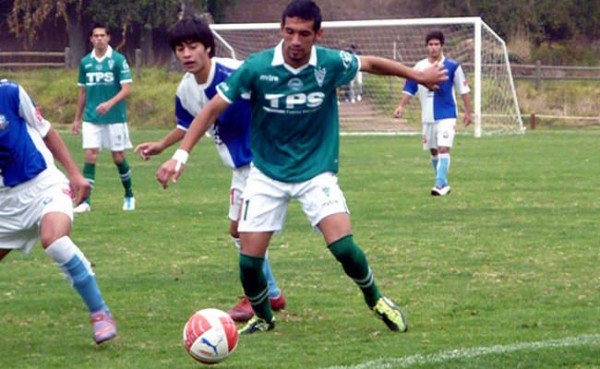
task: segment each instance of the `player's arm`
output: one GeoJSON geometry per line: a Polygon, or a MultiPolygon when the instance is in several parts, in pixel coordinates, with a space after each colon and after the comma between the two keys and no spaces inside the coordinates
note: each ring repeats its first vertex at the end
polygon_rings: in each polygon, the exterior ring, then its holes
{"type": "Polygon", "coordinates": [[[72,127],[72,134],[77,135],[80,133],[80,129],[82,120],[83,113],[86,101],[86,86],[80,86],[78,93],[77,104],[75,116],[72,127]]]}
{"type": "Polygon", "coordinates": [[[403,94],[403,96],[400,101],[399,104],[396,109],[394,114],[395,118],[399,119],[402,118],[403,114],[404,107],[408,104],[412,97],[412,95],[408,94],[403,94]]]}
{"type": "Polygon", "coordinates": [[[360,70],[374,74],[381,75],[392,75],[412,80],[425,86],[430,89],[437,89],[440,82],[448,80],[447,70],[440,64],[435,64],[421,71],[404,65],[398,62],[385,58],[374,56],[358,56],[361,62],[361,66],[360,70]]]}
{"type": "Polygon", "coordinates": [[[74,203],[78,204],[88,197],[90,192],[90,183],[84,178],[59,134],[51,127],[50,129],[44,138],[44,142],[54,157],[64,168],[67,171],[71,187],[74,193],[74,203]]]}
{"type": "Polygon", "coordinates": [[[470,98],[469,94],[470,90],[464,71],[460,65],[459,65],[455,72],[454,81],[454,89],[461,95],[464,105],[465,112],[463,121],[465,126],[471,125],[472,119],[472,107],[470,98]]]}
{"type": "Polygon", "coordinates": [[[464,117],[463,121],[465,126],[471,125],[472,121],[472,107],[470,98],[469,93],[466,93],[461,95],[462,99],[464,103],[465,110],[464,117]]]}
{"type": "Polygon", "coordinates": [[[121,83],[121,88],[119,92],[114,96],[110,99],[100,104],[96,107],[96,111],[101,115],[105,114],[115,105],[120,102],[124,100],[130,95],[131,91],[131,82],[121,83]]]}
{"type": "Polygon", "coordinates": [[[193,120],[191,125],[184,137],[179,149],[175,152],[172,158],[164,163],[158,170],[156,174],[156,178],[162,185],[166,189],[171,178],[176,183],[183,170],[191,151],[195,145],[199,140],[207,131],[216,120],[221,113],[228,107],[230,103],[219,95],[215,95],[210,101],[193,120]]]}
{"type": "Polygon", "coordinates": [[[170,132],[164,137],[160,141],[150,142],[145,142],[140,144],[135,147],[134,151],[138,153],[143,160],[148,160],[152,156],[157,155],[161,153],[167,148],[182,140],[186,133],[183,129],[177,127],[170,132]]]}

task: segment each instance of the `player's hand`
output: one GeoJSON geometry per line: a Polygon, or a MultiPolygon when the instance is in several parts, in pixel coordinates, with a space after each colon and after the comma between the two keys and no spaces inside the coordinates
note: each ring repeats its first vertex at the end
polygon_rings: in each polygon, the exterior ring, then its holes
{"type": "Polygon", "coordinates": [[[403,112],[403,108],[402,106],[398,106],[395,111],[394,114],[395,118],[400,119],[402,118],[403,112]]]}
{"type": "Polygon", "coordinates": [[[423,80],[422,84],[431,90],[435,90],[439,89],[439,83],[448,80],[448,72],[445,68],[442,63],[435,63],[422,71],[423,75],[423,80]]]}
{"type": "Polygon", "coordinates": [[[72,126],[71,133],[74,135],[79,135],[80,132],[81,120],[74,120],[72,126]]]}
{"type": "Polygon", "coordinates": [[[469,126],[472,122],[472,115],[471,113],[467,113],[464,115],[463,122],[465,127],[469,126]]]}
{"type": "Polygon", "coordinates": [[[96,109],[96,112],[101,116],[106,114],[111,108],[111,107],[110,103],[106,102],[99,104],[96,109]]]}
{"type": "Polygon", "coordinates": [[[146,142],[136,146],[134,150],[137,154],[138,153],[142,160],[148,160],[152,156],[162,153],[163,149],[159,142],[146,142]]]}
{"type": "Polygon", "coordinates": [[[70,177],[70,186],[73,193],[73,198],[74,204],[78,205],[87,198],[89,197],[91,190],[90,184],[81,174],[77,174],[77,175],[70,177]]]}
{"type": "Polygon", "coordinates": [[[156,172],[156,178],[161,184],[164,190],[168,188],[168,183],[171,178],[173,183],[177,183],[178,178],[180,177],[183,172],[185,165],[178,161],[173,159],[170,159],[163,164],[156,172]]]}

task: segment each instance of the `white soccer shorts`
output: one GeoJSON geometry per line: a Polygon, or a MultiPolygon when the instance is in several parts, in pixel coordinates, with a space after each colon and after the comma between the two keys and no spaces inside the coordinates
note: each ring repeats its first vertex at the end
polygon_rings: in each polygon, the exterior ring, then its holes
{"type": "Polygon", "coordinates": [[[82,127],[83,149],[101,149],[105,148],[113,152],[120,152],[133,147],[129,137],[128,127],[127,123],[99,124],[83,122],[82,127]]]}
{"type": "Polygon", "coordinates": [[[456,118],[450,118],[437,121],[433,123],[423,123],[423,150],[437,149],[439,146],[452,148],[454,139],[456,123],[456,118]]]}
{"type": "Polygon", "coordinates": [[[273,180],[256,168],[252,166],[246,186],[242,196],[243,200],[241,215],[238,230],[242,232],[280,232],[284,226],[288,205],[291,199],[296,199],[300,202],[301,206],[311,225],[315,229],[321,220],[330,215],[340,213],[349,213],[343,193],[338,185],[337,176],[332,172],[323,173],[306,182],[288,183],[273,180]]]}
{"type": "Polygon", "coordinates": [[[232,173],[232,177],[230,189],[229,218],[233,221],[237,221],[239,218],[241,208],[242,200],[242,193],[246,185],[248,177],[250,170],[250,165],[242,167],[233,169],[232,173]]]}
{"type": "Polygon", "coordinates": [[[15,187],[9,188],[0,188],[0,247],[7,249],[17,249],[28,254],[39,240],[39,227],[42,217],[46,214],[52,212],[61,212],[73,219],[73,206],[69,182],[59,170],[53,167],[46,170],[33,179],[15,187]]]}

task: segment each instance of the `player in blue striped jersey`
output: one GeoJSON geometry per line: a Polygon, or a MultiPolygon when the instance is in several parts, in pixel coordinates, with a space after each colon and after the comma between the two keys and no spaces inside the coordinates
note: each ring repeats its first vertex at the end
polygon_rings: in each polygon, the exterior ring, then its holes
{"type": "MultiPolygon", "coordinates": [[[[240,66],[241,62],[233,59],[214,57],[215,51],[214,37],[208,25],[198,18],[183,18],[169,29],[169,42],[178,60],[186,71],[177,89],[175,101],[175,111],[178,125],[160,141],[143,143],[134,148],[144,160],[160,153],[183,138],[195,117],[216,93],[216,86],[225,80],[240,66]]],[[[246,97],[234,102],[228,109],[221,113],[218,119],[210,128],[210,132],[223,163],[233,171],[232,180],[230,188],[229,231],[238,249],[240,248],[239,241],[238,223],[242,192],[245,187],[252,159],[250,148],[250,106],[246,97]]],[[[267,259],[262,268],[268,283],[270,304],[275,311],[285,308],[285,298],[276,283],[269,263],[267,259]]],[[[236,321],[247,321],[252,317],[253,311],[248,299],[244,297],[228,314],[236,321]]]]}
{"type": "Polygon", "coordinates": [[[404,94],[395,112],[396,118],[401,118],[405,106],[414,95],[418,95],[422,109],[423,137],[423,148],[430,151],[432,163],[436,176],[435,183],[431,191],[432,196],[443,196],[449,194],[451,190],[447,176],[450,165],[450,150],[453,145],[457,115],[457,108],[455,90],[461,95],[465,106],[464,125],[468,126],[471,122],[471,114],[472,110],[469,95],[470,90],[463,69],[457,61],[445,57],[443,53],[444,37],[442,31],[432,31],[426,35],[426,44],[428,52],[428,57],[420,61],[415,65],[415,69],[422,70],[436,63],[441,63],[448,71],[448,80],[440,84],[440,89],[433,91],[408,79],[403,90],[404,94]]]}
{"type": "Polygon", "coordinates": [[[116,337],[116,326],[107,306],[102,297],[90,264],[82,252],[70,238],[73,216],[73,197],[77,203],[89,195],[90,185],[79,171],[62,139],[40,112],[24,89],[13,81],[1,80],[0,85],[0,261],[14,248],[28,254],[39,239],[46,252],[63,271],[85,303],[90,313],[94,334],[93,338],[98,344],[116,337]],[[69,179],[54,165],[55,157],[67,172],[69,179]]]}
{"type": "MultiPolygon", "coordinates": [[[[368,306],[392,331],[405,332],[408,326],[404,313],[379,291],[365,254],[354,241],[349,213],[343,193],[337,181],[339,158],[339,125],[337,88],[350,82],[360,70],[376,74],[400,76],[428,84],[431,88],[448,77],[442,67],[435,66],[423,71],[418,71],[391,60],[373,56],[354,55],[347,52],[317,46],[323,34],[321,11],[313,0],[295,0],[289,3],[282,14],[280,32],[282,40],[276,47],[253,54],[224,82],[217,86],[218,93],[194,120],[174,157],[159,168],[155,177],[166,189],[172,178],[175,182],[183,172],[191,149],[223,111],[245,93],[250,92],[252,112],[250,145],[253,156],[253,163],[243,195],[244,199],[239,227],[241,241],[240,278],[256,315],[238,332],[245,334],[269,331],[275,327],[275,319],[267,299],[267,283],[260,271],[272,235],[283,228],[289,201],[297,199],[312,226],[320,231],[329,250],[340,263],[344,271],[360,289],[368,306]]],[[[308,267],[303,273],[311,273],[308,267]]]]}

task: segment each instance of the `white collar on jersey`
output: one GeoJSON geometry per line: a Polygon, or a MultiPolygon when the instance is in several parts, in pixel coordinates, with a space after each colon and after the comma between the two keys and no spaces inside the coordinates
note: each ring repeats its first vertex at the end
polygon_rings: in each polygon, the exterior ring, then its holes
{"type": "Polygon", "coordinates": [[[92,50],[92,57],[96,59],[97,61],[101,62],[104,58],[111,57],[113,52],[113,48],[109,45],[108,46],[106,52],[102,58],[99,58],[96,56],[95,49],[92,50]]]}
{"type": "Polygon", "coordinates": [[[272,66],[276,66],[283,65],[289,70],[294,73],[298,73],[309,65],[316,66],[317,64],[317,55],[315,46],[312,46],[311,51],[311,55],[308,63],[296,69],[286,64],[284,59],[283,52],[283,39],[275,48],[274,52],[274,56],[272,62],[272,66]]]}

